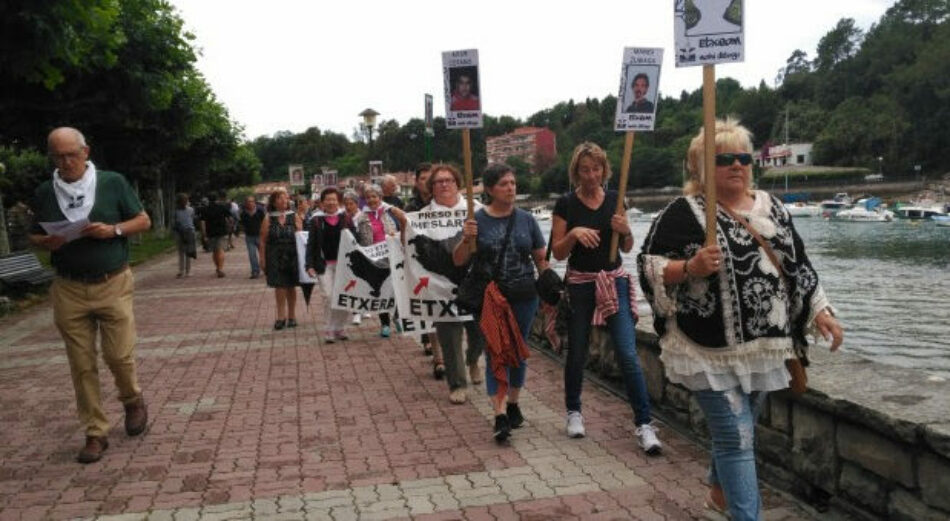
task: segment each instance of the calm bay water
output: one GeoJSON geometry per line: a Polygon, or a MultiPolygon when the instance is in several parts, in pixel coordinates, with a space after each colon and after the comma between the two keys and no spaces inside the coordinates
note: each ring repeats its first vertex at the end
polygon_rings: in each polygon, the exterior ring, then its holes
{"type": "MultiPolygon", "coordinates": [[[[818,218],[796,219],[796,227],[805,242],[806,250],[845,329],[844,350],[881,363],[916,368],[945,377],[950,377],[950,227],[937,227],[934,223],[900,220],[888,223],[852,223],[829,221],[818,218]]],[[[633,251],[623,259],[628,271],[635,270],[635,253],[639,252],[650,222],[634,221],[633,228],[636,243],[633,251]]],[[[640,297],[640,315],[650,313],[648,304],[640,297]]],[[[541,227],[546,236],[550,229],[550,221],[541,221],[541,227]]],[[[556,270],[563,271],[566,263],[557,263],[556,270]]]]}

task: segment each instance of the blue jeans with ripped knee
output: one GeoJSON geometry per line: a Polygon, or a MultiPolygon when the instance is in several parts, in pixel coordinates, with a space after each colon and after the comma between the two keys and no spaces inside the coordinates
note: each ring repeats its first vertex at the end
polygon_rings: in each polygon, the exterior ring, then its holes
{"type": "Polygon", "coordinates": [[[701,390],[694,393],[706,419],[712,440],[712,461],[710,467],[709,482],[722,487],[733,521],[756,521],[760,520],[761,500],[757,479],[754,449],[754,425],[767,393],[761,392],[746,393],[739,387],[723,391],[701,390]]]}

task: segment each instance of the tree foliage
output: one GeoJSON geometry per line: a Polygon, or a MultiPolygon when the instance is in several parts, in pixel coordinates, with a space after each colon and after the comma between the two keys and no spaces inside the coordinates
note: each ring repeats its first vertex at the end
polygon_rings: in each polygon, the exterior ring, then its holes
{"type": "Polygon", "coordinates": [[[220,188],[226,183],[250,184],[259,172],[258,162],[241,143],[241,127],[233,122],[195,66],[197,56],[180,17],[166,0],[54,0],[47,2],[11,1],[0,6],[0,64],[4,72],[0,79],[0,142],[24,150],[45,151],[45,137],[52,128],[64,125],[77,127],[86,135],[92,150],[92,158],[99,167],[123,172],[139,189],[164,188],[169,199],[174,191],[220,188]]]}

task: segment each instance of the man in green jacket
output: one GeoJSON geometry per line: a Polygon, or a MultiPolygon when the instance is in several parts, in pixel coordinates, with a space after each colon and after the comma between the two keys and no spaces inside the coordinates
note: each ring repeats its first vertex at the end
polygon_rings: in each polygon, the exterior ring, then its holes
{"type": "Polygon", "coordinates": [[[75,391],[78,415],[85,428],[86,443],[76,459],[82,464],[98,461],[108,446],[109,423],[102,408],[96,353],[97,330],[101,335],[102,355],[114,378],[125,413],[125,430],[130,437],[141,434],[147,426],[147,409],[137,380],[134,348],[136,337],[133,309],[133,276],[128,264],[129,254],[128,236],[147,230],[152,224],[140,201],[123,176],[114,172],[98,171],[88,158],[90,150],[83,135],[75,128],[61,127],[52,131],[48,138],[48,152],[56,168],[51,178],[40,185],[35,192],[34,211],[35,221],[29,238],[33,244],[51,251],[51,262],[57,274],[50,289],[55,324],[64,341],[75,391]]]}

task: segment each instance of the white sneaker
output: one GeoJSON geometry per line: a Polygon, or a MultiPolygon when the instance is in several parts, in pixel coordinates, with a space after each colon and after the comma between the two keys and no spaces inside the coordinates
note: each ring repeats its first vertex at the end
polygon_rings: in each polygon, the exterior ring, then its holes
{"type": "Polygon", "coordinates": [[[576,411],[569,411],[567,415],[566,428],[567,435],[571,438],[581,438],[585,436],[586,432],[584,426],[582,413],[576,411]]]}
{"type": "Polygon", "coordinates": [[[635,432],[637,436],[640,447],[649,455],[658,455],[662,450],[662,445],[656,435],[657,429],[651,424],[644,424],[636,428],[635,432]]]}
{"type": "Polygon", "coordinates": [[[360,325],[362,320],[362,316],[358,313],[354,313],[352,317],[352,324],[355,325],[360,325]]]}

